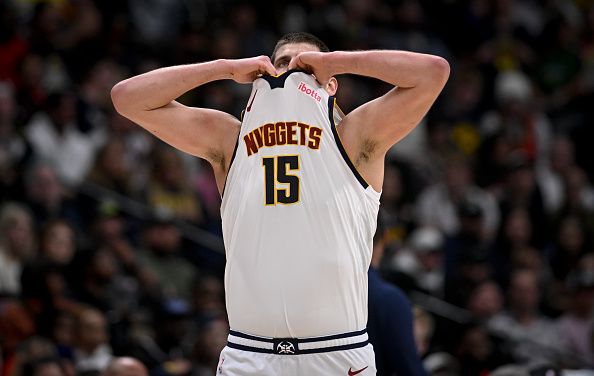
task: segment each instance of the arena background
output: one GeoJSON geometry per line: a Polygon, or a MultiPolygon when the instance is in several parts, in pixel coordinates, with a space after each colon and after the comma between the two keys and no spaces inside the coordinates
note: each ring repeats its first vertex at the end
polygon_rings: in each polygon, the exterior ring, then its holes
{"type": "MultiPolygon", "coordinates": [[[[389,241],[382,271],[386,279],[402,287],[415,305],[416,334],[426,367],[435,375],[483,375],[503,365],[514,364],[534,370],[542,366],[567,369],[594,368],[594,187],[594,151],[594,4],[587,0],[385,0],[240,2],[207,0],[48,1],[2,0],[0,4],[0,342],[2,375],[44,375],[38,364],[60,364],[65,375],[98,375],[113,356],[129,355],[141,359],[154,375],[212,375],[227,333],[222,280],[224,261],[219,212],[220,199],[209,166],[162,143],[113,111],[109,90],[118,80],[162,66],[270,54],[278,37],[289,31],[306,30],[322,38],[332,50],[403,49],[443,56],[451,63],[451,78],[434,107],[413,133],[389,152],[382,198],[382,213],[389,241]]],[[[180,98],[184,104],[220,109],[239,117],[251,87],[229,81],[209,84],[180,98]]],[[[388,86],[371,79],[340,75],[338,102],[346,112],[386,91],[388,86]]]]}

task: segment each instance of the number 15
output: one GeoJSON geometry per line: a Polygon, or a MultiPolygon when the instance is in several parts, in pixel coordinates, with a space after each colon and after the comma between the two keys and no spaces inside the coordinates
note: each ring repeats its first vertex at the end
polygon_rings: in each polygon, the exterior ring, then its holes
{"type": "Polygon", "coordinates": [[[264,168],[265,182],[265,203],[267,206],[279,204],[292,204],[299,201],[300,193],[300,181],[298,176],[288,173],[300,169],[299,159],[299,155],[290,155],[288,156],[262,157],[262,164],[264,168]]]}

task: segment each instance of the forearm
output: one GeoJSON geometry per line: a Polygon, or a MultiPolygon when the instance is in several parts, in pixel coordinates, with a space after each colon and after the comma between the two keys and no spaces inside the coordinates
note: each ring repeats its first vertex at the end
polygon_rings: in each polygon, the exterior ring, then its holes
{"type": "Polygon", "coordinates": [[[327,60],[331,67],[331,71],[335,74],[353,74],[376,78],[396,86],[404,88],[413,88],[425,82],[446,81],[449,73],[449,65],[446,60],[438,56],[402,51],[373,50],[371,51],[338,51],[328,53],[327,60]]]}
{"type": "Polygon", "coordinates": [[[217,60],[203,63],[175,66],[157,69],[119,82],[112,90],[112,97],[114,105],[119,112],[125,112],[130,109],[148,111],[165,106],[188,91],[212,81],[231,78],[228,60],[217,60]]]}

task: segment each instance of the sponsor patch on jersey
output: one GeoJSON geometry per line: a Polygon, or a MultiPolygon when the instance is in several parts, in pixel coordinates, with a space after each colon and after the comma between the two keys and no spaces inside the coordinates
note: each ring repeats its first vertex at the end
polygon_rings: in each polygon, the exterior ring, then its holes
{"type": "Polygon", "coordinates": [[[316,90],[312,88],[308,85],[302,81],[301,81],[299,85],[298,86],[298,90],[302,93],[310,97],[315,100],[319,103],[322,99],[321,95],[318,94],[316,90]]]}

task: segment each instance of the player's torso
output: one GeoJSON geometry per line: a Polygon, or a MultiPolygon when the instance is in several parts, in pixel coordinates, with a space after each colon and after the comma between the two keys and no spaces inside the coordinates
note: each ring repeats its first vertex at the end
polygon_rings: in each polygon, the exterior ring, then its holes
{"type": "Polygon", "coordinates": [[[226,283],[227,303],[231,328],[245,332],[274,337],[300,337],[322,335],[361,329],[366,325],[367,293],[366,274],[371,255],[371,245],[379,202],[379,193],[373,191],[348,163],[346,155],[341,149],[334,123],[334,100],[320,87],[312,76],[301,72],[291,72],[278,77],[256,80],[243,119],[236,151],[226,182],[221,210],[227,258],[226,283]]]}

